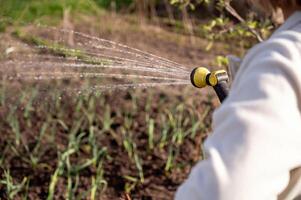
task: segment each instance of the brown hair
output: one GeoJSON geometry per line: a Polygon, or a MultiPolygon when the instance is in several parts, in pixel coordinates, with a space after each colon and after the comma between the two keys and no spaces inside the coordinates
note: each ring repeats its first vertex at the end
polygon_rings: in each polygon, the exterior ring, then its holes
{"type": "Polygon", "coordinates": [[[301,6],[301,0],[251,0],[249,1],[255,4],[264,9],[273,10],[277,10],[275,9],[280,8],[284,9],[287,8],[291,8],[295,6],[301,6]]]}

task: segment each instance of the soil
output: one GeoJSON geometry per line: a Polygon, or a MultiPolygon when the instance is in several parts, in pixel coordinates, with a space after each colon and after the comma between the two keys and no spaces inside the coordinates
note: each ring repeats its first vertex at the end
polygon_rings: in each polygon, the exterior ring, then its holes
{"type": "MultiPolygon", "coordinates": [[[[137,112],[132,111],[133,94],[128,92],[113,93],[105,95],[104,102],[111,107],[111,116],[115,118],[111,131],[100,134],[98,138],[99,145],[107,148],[109,156],[104,163],[104,178],[108,184],[107,188],[99,199],[158,199],[167,200],[172,199],[178,186],[184,181],[193,166],[200,158],[201,144],[210,132],[211,114],[219,102],[210,89],[201,91],[191,88],[175,87],[171,92],[169,88],[149,91],[145,90],[134,92],[134,96],[139,96],[137,112]],[[158,124],[162,123],[159,115],[165,109],[171,109],[183,103],[187,113],[190,109],[195,115],[202,113],[209,108],[208,112],[203,121],[204,127],[194,139],[187,138],[181,146],[175,146],[177,153],[176,162],[180,164],[170,171],[164,170],[169,148],[156,149],[151,154],[147,148],[148,142],[145,115],[145,105],[150,94],[152,95],[151,108],[149,114],[158,124]],[[134,134],[133,137],[136,142],[140,158],[143,160],[144,182],[138,184],[129,194],[125,194],[125,187],[127,183],[124,176],[137,176],[135,165],[128,159],[128,153],[124,150],[120,135],[125,123],[124,114],[130,113],[134,120],[133,126],[131,130],[134,134]],[[112,137],[115,133],[118,137],[112,137]]],[[[185,65],[191,69],[196,66],[211,66],[216,55],[228,53],[224,48],[215,49],[214,53],[205,51],[207,41],[199,38],[182,35],[168,31],[162,27],[145,23],[141,24],[136,18],[114,15],[104,15],[102,19],[94,19],[83,17],[77,22],[70,20],[67,24],[76,30],[120,42],[178,62],[185,65]],[[97,22],[91,24],[91,20],[97,22]]],[[[24,176],[30,178],[29,186],[27,191],[29,199],[47,199],[48,189],[51,177],[57,165],[57,152],[63,150],[68,144],[68,136],[63,127],[59,128],[53,143],[41,141],[43,148],[42,157],[40,161],[44,165],[39,165],[34,168],[29,164],[24,155],[34,147],[36,142],[36,134],[40,132],[43,122],[47,121],[47,116],[51,115],[53,120],[60,118],[68,127],[72,127],[73,123],[80,118],[76,110],[74,100],[64,96],[62,101],[69,103],[61,105],[64,113],[59,110],[52,104],[47,106],[38,105],[31,114],[30,121],[34,123],[28,126],[28,121],[20,116],[19,121],[22,134],[21,141],[28,145],[29,150],[20,145],[16,151],[20,153],[18,157],[13,153],[9,153],[10,149],[4,150],[14,138],[7,122],[1,120],[0,125],[1,132],[0,145],[0,156],[5,154],[5,158],[0,169],[0,177],[4,179],[4,169],[9,169],[16,182],[21,182],[24,176]]],[[[91,183],[91,175],[95,174],[95,166],[84,170],[80,173],[78,189],[76,195],[87,192],[91,183]]],[[[67,181],[64,174],[57,184],[55,195],[54,199],[65,199],[67,181]]],[[[97,130],[101,129],[98,119],[103,120],[104,106],[97,106],[95,112],[100,114],[94,122],[97,130]]],[[[89,157],[84,144],[79,154],[72,157],[74,161],[89,157]]],[[[2,48],[6,48],[8,43],[12,43],[14,39],[9,35],[2,35],[2,48]]],[[[0,119],[6,119],[9,112],[9,106],[1,106],[0,111],[0,119]]],[[[0,184],[0,199],[7,199],[6,188],[0,184]]],[[[82,126],[82,132],[89,132],[89,126],[86,121],[82,126]]],[[[17,111],[21,116],[25,110],[20,106],[17,111]]],[[[18,195],[13,199],[21,199],[23,195],[18,195]]],[[[88,109],[88,99],[83,107],[88,109]]],[[[186,126],[187,129],[192,125],[190,121],[186,126]]],[[[160,132],[157,126],[156,133],[160,132]]]]}

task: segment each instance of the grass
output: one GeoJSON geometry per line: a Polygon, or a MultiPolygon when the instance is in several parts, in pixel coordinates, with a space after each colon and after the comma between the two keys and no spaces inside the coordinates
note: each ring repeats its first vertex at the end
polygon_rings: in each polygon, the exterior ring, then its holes
{"type": "Polygon", "coordinates": [[[58,42],[54,42],[41,37],[32,35],[33,34],[26,33],[19,29],[16,29],[12,34],[14,37],[23,42],[29,45],[31,45],[37,48],[42,52],[43,51],[49,51],[49,53],[62,57],[71,58],[75,58],[79,59],[88,64],[97,65],[107,65],[111,64],[111,61],[109,60],[104,59],[100,59],[95,56],[87,54],[84,50],[71,48],[66,46],[65,44],[58,42]]]}
{"type": "MultiPolygon", "coordinates": [[[[1,6],[0,10],[2,17],[6,17],[16,22],[33,22],[42,18],[46,16],[47,17],[51,16],[52,19],[62,19],[65,10],[70,9],[72,13],[77,13],[89,14],[93,15],[99,11],[94,1],[90,0],[50,0],[52,1],[44,0],[29,0],[25,1],[19,0],[1,0],[1,4],[4,6],[1,6]]],[[[47,18],[47,22],[49,22],[49,18],[47,18]]]]}
{"type": "Polygon", "coordinates": [[[61,22],[66,12],[70,12],[72,17],[85,16],[96,16],[100,14],[102,10],[98,5],[98,3],[92,0],[28,0],[1,0],[0,2],[2,6],[0,6],[0,32],[4,32],[7,28],[7,27],[12,25],[16,27],[17,26],[29,24],[41,24],[54,26],[61,22]]]}

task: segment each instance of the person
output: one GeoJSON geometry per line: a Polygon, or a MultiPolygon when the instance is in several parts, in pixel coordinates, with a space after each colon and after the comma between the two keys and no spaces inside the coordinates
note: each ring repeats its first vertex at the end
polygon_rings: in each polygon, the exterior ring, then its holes
{"type": "Polygon", "coordinates": [[[286,22],[276,30],[269,39],[253,47],[247,54],[243,60],[232,84],[229,96],[213,115],[213,132],[205,142],[205,147],[207,159],[198,163],[192,170],[188,178],[179,188],[175,196],[175,200],[255,200],[294,199],[301,195],[301,175],[300,171],[301,161],[301,0],[250,0],[255,4],[266,10],[282,9],[286,22]]]}

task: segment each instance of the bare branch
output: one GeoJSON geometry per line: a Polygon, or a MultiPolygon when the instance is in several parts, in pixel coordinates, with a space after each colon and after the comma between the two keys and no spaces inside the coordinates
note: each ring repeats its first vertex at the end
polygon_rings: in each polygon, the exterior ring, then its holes
{"type": "Polygon", "coordinates": [[[244,26],[256,37],[259,42],[262,42],[263,40],[262,36],[254,29],[248,26],[245,20],[245,19],[242,18],[232,6],[231,6],[229,1],[225,2],[224,1],[224,6],[227,12],[228,12],[234,17],[242,23],[243,25],[244,26]]]}

